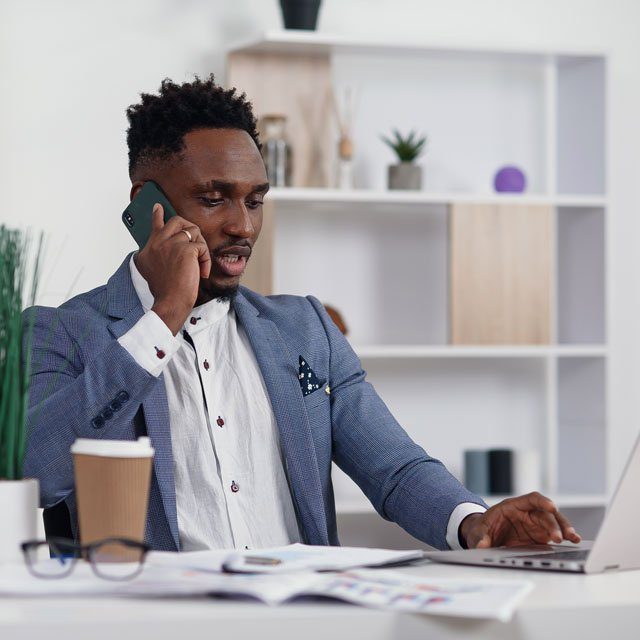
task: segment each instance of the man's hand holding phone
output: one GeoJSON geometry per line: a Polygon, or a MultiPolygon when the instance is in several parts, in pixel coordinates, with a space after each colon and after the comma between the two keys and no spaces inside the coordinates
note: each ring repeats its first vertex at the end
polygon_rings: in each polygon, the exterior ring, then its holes
{"type": "Polygon", "coordinates": [[[161,204],[157,203],[153,206],[151,235],[144,247],[135,258],[136,266],[147,282],[154,297],[153,311],[162,319],[175,336],[192,310],[198,296],[200,279],[209,277],[211,266],[211,255],[199,227],[179,216],[174,216],[164,223],[164,211],[161,204]]]}

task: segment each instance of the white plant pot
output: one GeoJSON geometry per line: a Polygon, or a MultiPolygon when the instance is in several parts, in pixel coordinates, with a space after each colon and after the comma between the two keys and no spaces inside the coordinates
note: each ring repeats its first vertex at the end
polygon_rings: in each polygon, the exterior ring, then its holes
{"type": "Polygon", "coordinates": [[[7,480],[0,480],[0,511],[2,523],[0,527],[0,563],[13,562],[22,562],[22,553],[20,545],[24,541],[37,538],[37,526],[39,499],[39,485],[37,479],[24,479],[15,481],[7,480]]]}

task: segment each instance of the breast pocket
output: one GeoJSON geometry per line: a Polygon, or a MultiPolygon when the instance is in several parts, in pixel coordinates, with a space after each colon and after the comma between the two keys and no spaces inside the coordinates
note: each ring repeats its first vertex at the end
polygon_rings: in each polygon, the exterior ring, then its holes
{"type": "Polygon", "coordinates": [[[311,434],[315,448],[319,468],[323,476],[329,473],[332,451],[332,437],[330,397],[325,390],[326,384],[323,387],[303,398],[308,418],[311,434]]]}
{"type": "Polygon", "coordinates": [[[326,384],[321,387],[312,393],[303,397],[304,402],[307,410],[313,409],[325,403],[328,405],[330,397],[326,390],[328,388],[326,384]]]}

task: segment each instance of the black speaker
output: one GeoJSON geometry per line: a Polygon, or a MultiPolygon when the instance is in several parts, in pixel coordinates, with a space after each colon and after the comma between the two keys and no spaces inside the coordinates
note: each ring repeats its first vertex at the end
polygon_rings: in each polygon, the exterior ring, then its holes
{"type": "Polygon", "coordinates": [[[509,449],[495,449],[488,452],[489,458],[489,493],[493,495],[513,494],[513,451],[509,449]]]}

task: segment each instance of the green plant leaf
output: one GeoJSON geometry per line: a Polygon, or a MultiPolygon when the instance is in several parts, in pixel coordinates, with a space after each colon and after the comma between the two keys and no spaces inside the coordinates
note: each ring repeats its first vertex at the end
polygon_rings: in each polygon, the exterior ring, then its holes
{"type": "Polygon", "coordinates": [[[29,379],[32,322],[25,328],[22,318],[23,297],[26,287],[27,277],[30,276],[30,302],[35,302],[41,265],[40,260],[43,238],[41,233],[32,270],[28,275],[29,258],[32,254],[29,234],[0,225],[0,478],[19,479],[22,475],[25,447],[26,414],[29,379]]]}
{"type": "Polygon", "coordinates": [[[396,154],[400,162],[412,162],[424,152],[427,139],[426,135],[420,137],[416,140],[417,132],[413,129],[407,136],[403,136],[398,129],[394,128],[392,132],[394,139],[388,137],[383,135],[380,136],[383,142],[389,146],[396,154]]]}

